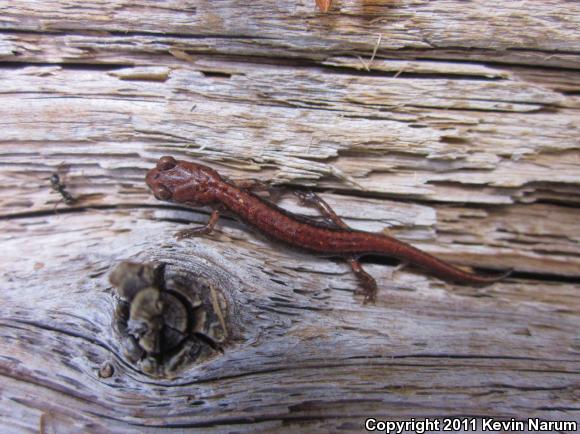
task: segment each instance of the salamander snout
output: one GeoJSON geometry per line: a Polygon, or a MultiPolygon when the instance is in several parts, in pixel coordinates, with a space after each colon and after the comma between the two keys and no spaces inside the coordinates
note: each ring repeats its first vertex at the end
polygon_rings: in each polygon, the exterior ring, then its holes
{"type": "Polygon", "coordinates": [[[177,160],[170,156],[164,156],[159,159],[155,165],[157,166],[149,171],[146,176],[146,182],[156,198],[162,200],[168,200],[172,199],[173,193],[170,187],[171,175],[166,173],[178,165],[177,160]]]}

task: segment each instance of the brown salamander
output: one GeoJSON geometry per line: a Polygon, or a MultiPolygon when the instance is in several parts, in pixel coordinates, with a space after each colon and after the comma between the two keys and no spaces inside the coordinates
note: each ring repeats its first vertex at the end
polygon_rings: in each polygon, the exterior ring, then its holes
{"type": "Polygon", "coordinates": [[[146,182],[157,199],[189,205],[210,206],[214,209],[207,225],[192,229],[188,229],[179,233],[180,238],[210,233],[218,220],[222,210],[230,211],[268,237],[311,252],[328,256],[346,257],[353,270],[364,288],[366,300],[374,300],[377,288],[375,280],[364,270],[358,260],[360,256],[371,254],[392,257],[419,267],[442,280],[468,285],[483,285],[490,284],[505,277],[508,273],[497,276],[482,276],[464,271],[425,252],[389,236],[352,229],[345,224],[321,198],[311,193],[297,193],[301,200],[317,207],[333,224],[325,224],[293,214],[263,199],[251,191],[262,184],[255,182],[233,182],[221,176],[214,170],[204,165],[183,161],[179,161],[168,155],[158,159],[157,165],[146,174],[146,182]]]}

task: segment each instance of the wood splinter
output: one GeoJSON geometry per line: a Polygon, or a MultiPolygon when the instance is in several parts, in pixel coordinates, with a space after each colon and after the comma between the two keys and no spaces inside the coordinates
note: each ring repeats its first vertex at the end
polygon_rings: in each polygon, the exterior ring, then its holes
{"type": "Polygon", "coordinates": [[[329,11],[332,5],[332,0],[316,0],[316,3],[321,12],[323,12],[324,13],[329,11]]]}

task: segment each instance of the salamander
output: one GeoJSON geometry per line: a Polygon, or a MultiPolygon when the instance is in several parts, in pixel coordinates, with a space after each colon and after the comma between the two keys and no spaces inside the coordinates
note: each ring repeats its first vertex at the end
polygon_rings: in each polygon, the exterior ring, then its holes
{"type": "Polygon", "coordinates": [[[235,182],[221,176],[216,170],[201,164],[177,160],[170,156],[159,158],[155,168],[149,170],[145,181],[157,199],[192,206],[210,206],[213,210],[208,223],[204,226],[178,232],[180,238],[211,233],[222,211],[229,211],[243,221],[268,237],[309,252],[326,256],[344,257],[348,261],[364,290],[366,301],[374,301],[377,289],[376,281],[363,268],[358,259],[362,256],[371,254],[391,257],[414,265],[443,280],[465,285],[487,285],[504,278],[508,273],[492,276],[484,276],[465,271],[411,245],[386,235],[353,229],[346,225],[322,199],[312,193],[298,193],[302,201],[317,207],[330,223],[324,223],[291,213],[264,199],[252,191],[264,185],[254,181],[235,182]]]}

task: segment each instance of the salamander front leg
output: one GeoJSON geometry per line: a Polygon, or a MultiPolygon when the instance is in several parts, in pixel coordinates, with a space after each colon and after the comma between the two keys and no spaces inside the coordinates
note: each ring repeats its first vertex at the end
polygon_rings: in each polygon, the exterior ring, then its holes
{"type": "Polygon", "coordinates": [[[213,211],[207,224],[203,226],[181,230],[175,234],[176,238],[180,240],[186,238],[190,238],[202,235],[210,234],[213,230],[220,216],[220,211],[216,209],[213,211]]]}

